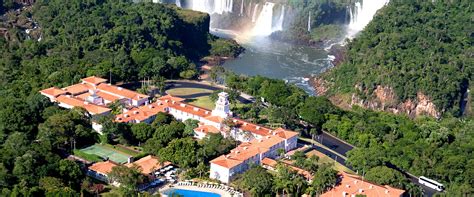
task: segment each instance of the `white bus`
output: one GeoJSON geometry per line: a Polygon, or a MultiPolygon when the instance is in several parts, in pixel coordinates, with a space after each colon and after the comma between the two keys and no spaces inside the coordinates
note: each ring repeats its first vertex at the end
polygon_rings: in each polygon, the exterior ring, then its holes
{"type": "Polygon", "coordinates": [[[420,176],[418,180],[419,180],[419,183],[426,186],[441,192],[442,191],[445,189],[443,185],[443,184],[440,183],[431,179],[427,178],[423,176],[420,176]]]}

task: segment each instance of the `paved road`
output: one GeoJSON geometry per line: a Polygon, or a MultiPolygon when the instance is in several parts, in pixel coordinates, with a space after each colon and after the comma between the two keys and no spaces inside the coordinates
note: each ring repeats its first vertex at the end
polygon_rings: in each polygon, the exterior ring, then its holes
{"type": "MultiPolygon", "coordinates": [[[[351,167],[346,165],[346,159],[340,156],[338,158],[337,154],[333,154],[335,152],[345,157],[346,157],[346,153],[354,148],[355,147],[325,132],[323,132],[323,133],[314,139],[326,147],[316,146],[315,145],[315,149],[328,156],[335,160],[341,164],[351,169],[353,169],[351,167]],[[326,149],[330,147],[331,151],[326,149]]],[[[424,196],[432,197],[437,191],[425,186],[418,183],[418,177],[412,175],[405,172],[401,172],[406,175],[411,182],[422,187],[424,192],[424,196]]]]}
{"type": "Polygon", "coordinates": [[[325,132],[324,131],[321,135],[317,136],[315,140],[319,142],[325,146],[330,148],[340,154],[344,156],[346,156],[346,153],[354,148],[355,147],[351,145],[342,141],[334,136],[325,132]]]}

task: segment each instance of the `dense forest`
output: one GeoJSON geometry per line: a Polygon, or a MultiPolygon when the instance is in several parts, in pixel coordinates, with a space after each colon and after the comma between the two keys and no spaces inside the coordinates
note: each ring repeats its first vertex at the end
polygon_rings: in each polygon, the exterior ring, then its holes
{"type": "Polygon", "coordinates": [[[446,117],[440,120],[428,117],[419,117],[415,119],[411,119],[406,116],[393,114],[385,112],[376,112],[356,107],[349,111],[343,110],[335,106],[325,97],[310,97],[302,90],[293,85],[287,84],[280,80],[269,79],[261,76],[250,77],[238,76],[230,72],[226,78],[226,82],[229,87],[263,98],[269,107],[264,107],[258,102],[249,106],[243,111],[238,112],[242,117],[270,127],[283,126],[298,131],[304,136],[310,137],[319,134],[323,131],[327,131],[358,147],[348,153],[348,162],[354,169],[366,175],[368,179],[380,184],[388,184],[399,188],[403,188],[413,195],[418,194],[420,190],[412,184],[400,173],[398,169],[411,173],[417,176],[427,176],[440,181],[447,186],[448,196],[459,196],[463,194],[474,195],[474,165],[474,142],[474,122],[473,118],[463,119],[452,117],[446,117]],[[301,119],[311,126],[301,124],[301,119]]]}
{"type": "MultiPolygon", "coordinates": [[[[175,78],[194,78],[198,73],[195,62],[207,55],[232,55],[234,49],[239,48],[236,43],[218,39],[208,33],[209,25],[209,16],[205,14],[182,10],[175,7],[149,3],[132,3],[132,1],[85,1],[39,0],[31,8],[23,9],[21,15],[37,23],[41,32],[41,39],[33,39],[24,29],[14,26],[8,30],[12,39],[0,38],[0,108],[0,180],[1,196],[25,196],[64,195],[77,196],[80,191],[88,193],[92,183],[87,180],[77,164],[63,158],[70,152],[73,138],[78,147],[102,140],[91,129],[90,120],[79,110],[66,111],[59,109],[38,93],[40,89],[52,86],[62,87],[76,83],[85,76],[94,75],[112,78],[112,82],[127,81],[156,77],[175,78]]],[[[133,132],[140,131],[138,135],[152,136],[156,128],[130,128],[122,125],[123,132],[113,134],[122,137],[126,131],[133,132]],[[151,131],[145,135],[142,130],[151,131]]],[[[127,133],[133,141],[128,143],[140,142],[143,138],[127,133]]],[[[175,161],[169,152],[158,152],[169,160],[175,161]]],[[[175,124],[177,135],[181,136],[184,128],[175,124]]],[[[177,145],[186,144],[190,140],[176,141],[177,145]]],[[[193,166],[198,165],[198,159],[188,163],[193,166]]],[[[116,132],[117,125],[111,125],[111,132],[116,132]]],[[[196,151],[197,143],[189,150],[196,151]]],[[[16,17],[7,12],[7,17],[16,17]]],[[[159,145],[166,146],[168,142],[163,142],[159,145]]],[[[9,8],[10,4],[1,4],[9,8]]],[[[205,153],[211,157],[213,153],[205,153]]],[[[223,147],[218,150],[228,150],[223,147]]]]}
{"type": "MultiPolygon", "coordinates": [[[[218,39],[208,34],[209,16],[157,4],[135,3],[128,1],[80,1],[43,0],[37,2],[31,11],[21,13],[40,24],[42,36],[40,41],[31,39],[22,28],[11,30],[15,39],[9,40],[0,38],[0,95],[2,99],[0,103],[0,180],[1,196],[76,196],[96,193],[94,183],[85,176],[79,165],[64,158],[72,149],[72,139],[80,147],[98,142],[119,143],[130,145],[143,144],[144,151],[171,161],[187,169],[186,178],[207,177],[208,167],[204,164],[216,156],[229,151],[237,142],[214,135],[201,142],[192,141],[189,134],[196,122],[178,122],[168,115],[160,113],[152,124],[117,124],[103,119],[105,136],[100,137],[91,130],[90,120],[81,109],[65,110],[53,105],[37,92],[40,88],[69,85],[88,75],[111,76],[113,82],[132,81],[148,77],[192,78],[197,75],[196,62],[205,55],[228,55],[238,48],[234,43],[218,39]]],[[[409,172],[417,176],[425,175],[440,181],[447,186],[447,196],[474,195],[474,121],[471,117],[459,118],[446,115],[440,121],[429,117],[408,118],[404,116],[355,108],[349,111],[338,109],[326,97],[310,97],[302,90],[283,81],[259,77],[244,77],[227,73],[226,84],[234,91],[242,91],[264,99],[234,110],[243,118],[271,127],[283,126],[300,132],[305,138],[327,131],[357,146],[354,150],[348,153],[348,162],[354,169],[365,172],[366,178],[380,184],[388,184],[408,190],[410,194],[419,194],[419,190],[405,179],[396,168],[409,172]]],[[[440,109],[446,109],[457,115],[461,89],[471,85],[473,71],[470,57],[472,38],[465,34],[469,27],[469,2],[464,1],[459,4],[395,2],[383,10],[359,37],[349,44],[349,60],[326,76],[335,88],[331,94],[353,92],[354,83],[359,82],[367,89],[373,88],[375,84],[392,85],[401,100],[412,97],[418,91],[423,91],[432,97],[440,109]]],[[[332,185],[335,172],[326,166],[313,166],[312,158],[294,157],[301,167],[310,169],[319,177],[327,177],[324,182],[316,181],[308,185],[294,173],[283,168],[274,175],[256,167],[241,176],[239,185],[253,194],[320,192],[332,185]]],[[[138,176],[129,183],[135,189],[141,180],[138,176]]],[[[127,190],[121,194],[136,194],[127,190]]]]}
{"type": "Polygon", "coordinates": [[[463,0],[455,3],[440,1],[394,1],[380,10],[373,20],[348,46],[346,61],[325,75],[324,79],[329,81],[329,96],[356,93],[360,98],[371,100],[374,96],[373,92],[377,86],[390,87],[395,93],[396,104],[401,103],[409,99],[416,100],[417,94],[422,93],[428,96],[433,102],[439,112],[447,112],[457,116],[461,115],[464,97],[468,89],[473,90],[474,66],[472,59],[473,47],[472,14],[473,10],[471,1],[463,0]]]}

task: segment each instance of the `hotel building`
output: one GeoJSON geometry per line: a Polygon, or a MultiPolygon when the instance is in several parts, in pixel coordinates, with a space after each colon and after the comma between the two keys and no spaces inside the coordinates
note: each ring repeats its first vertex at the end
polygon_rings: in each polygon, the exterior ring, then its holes
{"type": "MultiPolygon", "coordinates": [[[[155,118],[157,113],[162,112],[171,114],[178,120],[183,121],[190,119],[199,121],[199,126],[194,129],[195,134],[194,137],[198,139],[202,139],[209,133],[219,133],[226,137],[231,137],[242,143],[228,154],[220,156],[211,161],[210,178],[216,179],[227,184],[237,174],[244,172],[253,164],[261,165],[263,159],[268,158],[279,158],[279,150],[286,152],[296,148],[298,133],[281,128],[273,129],[251,123],[241,119],[235,118],[230,110],[230,104],[228,98],[228,94],[224,92],[220,93],[214,110],[209,110],[185,103],[184,99],[168,95],[161,97],[154,103],[148,105],[148,96],[139,93],[106,83],[107,80],[93,76],[82,79],[81,83],[60,89],[55,87],[50,88],[40,91],[41,94],[49,98],[52,102],[56,102],[62,107],[66,108],[81,107],[85,109],[92,115],[105,115],[110,113],[111,109],[107,108],[106,105],[118,100],[128,107],[123,113],[115,117],[115,122],[132,123],[151,123],[155,118]]],[[[101,126],[97,124],[93,124],[94,129],[100,132],[101,126]]]]}

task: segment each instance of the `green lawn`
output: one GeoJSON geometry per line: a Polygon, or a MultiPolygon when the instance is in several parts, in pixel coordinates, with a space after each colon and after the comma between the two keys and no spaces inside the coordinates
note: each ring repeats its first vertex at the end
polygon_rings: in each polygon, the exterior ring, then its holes
{"type": "Polygon", "coordinates": [[[76,156],[84,159],[91,162],[98,162],[103,160],[98,156],[93,154],[89,154],[77,149],[73,151],[74,155],[76,156]]]}
{"type": "Polygon", "coordinates": [[[201,96],[203,97],[198,97],[194,99],[190,99],[189,105],[190,104],[200,107],[210,110],[214,109],[215,105],[215,103],[211,100],[209,96],[201,96]]]}
{"type": "Polygon", "coordinates": [[[173,88],[165,91],[167,92],[165,93],[169,94],[173,96],[177,96],[177,97],[181,96],[185,96],[194,94],[203,93],[212,93],[213,91],[211,90],[199,88],[173,88]]]}
{"type": "MultiPolygon", "coordinates": [[[[181,96],[185,96],[202,93],[208,93],[210,94],[214,92],[211,90],[199,88],[172,88],[166,91],[166,93],[170,95],[179,97],[181,96]]],[[[189,104],[204,108],[210,110],[214,109],[216,103],[212,101],[209,96],[199,96],[201,97],[197,97],[190,99],[186,99],[189,104]]],[[[242,103],[238,102],[235,107],[240,107],[244,105],[242,103]]]]}
{"type": "Polygon", "coordinates": [[[308,156],[315,155],[317,155],[319,158],[318,164],[328,163],[333,165],[333,169],[334,169],[337,171],[343,171],[345,172],[354,174],[355,172],[348,168],[337,162],[331,158],[316,150],[313,150],[305,154],[308,156]]]}
{"type": "Polygon", "coordinates": [[[142,152],[136,151],[134,151],[127,148],[125,148],[121,146],[115,145],[105,144],[101,146],[105,146],[116,150],[121,152],[135,157],[136,156],[140,154],[142,152]]]}

